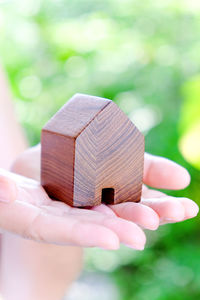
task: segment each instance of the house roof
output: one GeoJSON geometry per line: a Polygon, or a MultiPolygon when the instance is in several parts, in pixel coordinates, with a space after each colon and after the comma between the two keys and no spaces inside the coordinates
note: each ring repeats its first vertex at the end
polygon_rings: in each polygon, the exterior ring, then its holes
{"type": "Polygon", "coordinates": [[[75,94],[54,116],[50,119],[44,127],[43,130],[48,131],[62,135],[71,137],[76,138],[84,129],[97,115],[99,113],[108,105],[113,101],[103,98],[82,94],[75,94]]]}

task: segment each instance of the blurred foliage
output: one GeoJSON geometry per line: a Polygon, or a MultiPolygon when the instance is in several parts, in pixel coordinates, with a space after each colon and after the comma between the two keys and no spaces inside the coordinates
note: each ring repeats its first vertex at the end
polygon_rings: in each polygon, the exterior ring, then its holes
{"type": "MultiPolygon", "coordinates": [[[[146,150],[152,153],[165,156],[187,167],[192,175],[192,181],[190,187],[184,191],[173,192],[173,195],[190,197],[200,203],[200,173],[200,59],[200,2],[196,0],[156,0],[152,1],[128,0],[48,0],[0,1],[0,42],[1,62],[8,74],[19,118],[25,129],[31,144],[39,143],[41,126],[75,93],[80,92],[109,98],[114,100],[145,134],[146,142],[146,150]]],[[[162,226],[157,232],[149,234],[147,250],[140,253],[124,247],[118,252],[110,252],[99,250],[88,250],[86,268],[91,271],[96,270],[108,273],[114,278],[119,289],[119,299],[128,300],[200,299],[200,259],[199,222],[198,218],[179,224],[162,226]]]]}
{"type": "Polygon", "coordinates": [[[200,169],[200,76],[198,75],[192,78],[183,85],[183,90],[184,102],[182,107],[182,111],[180,123],[180,127],[182,134],[180,141],[180,149],[187,160],[194,166],[198,169],[200,169]]]}

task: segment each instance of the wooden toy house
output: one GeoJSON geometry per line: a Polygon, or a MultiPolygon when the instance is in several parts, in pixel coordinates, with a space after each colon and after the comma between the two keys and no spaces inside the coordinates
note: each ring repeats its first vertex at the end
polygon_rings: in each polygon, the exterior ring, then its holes
{"type": "Polygon", "coordinates": [[[114,204],[127,201],[132,201],[136,202],[140,201],[143,172],[144,148],[144,137],[136,127],[114,102],[110,100],[88,95],[76,94],[53,116],[43,128],[41,140],[42,147],[41,162],[41,182],[50,197],[64,202],[72,206],[82,207],[98,205],[102,202],[110,204],[114,204]]]}

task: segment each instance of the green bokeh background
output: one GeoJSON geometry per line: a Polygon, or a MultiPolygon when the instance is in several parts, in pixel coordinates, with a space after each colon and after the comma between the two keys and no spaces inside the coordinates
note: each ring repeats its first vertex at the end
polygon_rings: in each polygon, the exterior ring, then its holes
{"type": "MultiPolygon", "coordinates": [[[[190,197],[200,204],[200,38],[200,2],[196,0],[156,0],[152,1],[128,0],[75,0],[71,1],[63,0],[20,0],[16,1],[0,1],[0,44],[1,62],[8,74],[19,119],[25,130],[31,145],[39,142],[41,128],[45,123],[74,93],[81,92],[109,98],[115,101],[145,134],[147,152],[167,157],[187,167],[192,177],[191,186],[184,191],[173,192],[172,195],[190,197]]],[[[200,299],[200,228],[199,217],[183,223],[163,226],[156,232],[147,233],[148,241],[146,250],[140,253],[123,247],[118,251],[89,250],[86,254],[86,262],[85,269],[89,272],[99,271],[108,274],[114,281],[119,291],[119,299],[130,300],[200,299]]]]}

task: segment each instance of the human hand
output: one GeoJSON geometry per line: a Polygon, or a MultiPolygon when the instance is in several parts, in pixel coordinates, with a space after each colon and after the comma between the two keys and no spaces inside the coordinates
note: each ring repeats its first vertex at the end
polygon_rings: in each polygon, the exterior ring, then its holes
{"type": "MultiPolygon", "coordinates": [[[[100,247],[108,249],[117,249],[120,242],[139,250],[144,248],[145,240],[145,236],[142,230],[138,225],[150,229],[156,229],[159,224],[159,216],[162,222],[172,218],[174,221],[179,221],[197,214],[198,208],[195,203],[188,199],[172,201],[171,197],[165,196],[165,200],[156,190],[152,200],[152,191],[143,190],[143,198],[141,203],[125,203],[109,206],[101,205],[90,210],[86,209],[73,208],[63,203],[51,200],[37,181],[32,180],[24,177],[0,170],[0,188],[2,201],[0,202],[0,227],[5,230],[13,232],[21,236],[35,240],[50,243],[88,247],[100,247]],[[175,214],[182,208],[182,215],[175,214]],[[7,200],[7,203],[2,202],[7,200]]],[[[165,188],[182,188],[189,183],[189,175],[183,168],[165,159],[152,157],[147,154],[145,158],[145,163],[144,182],[153,186],[165,188]],[[161,168],[166,167],[166,171],[160,174],[161,168]],[[173,179],[170,172],[173,171],[173,179]]],[[[33,177],[39,180],[40,151],[40,147],[35,147],[30,150],[26,151],[16,162],[13,167],[14,171],[29,177],[33,177]]]]}
{"type": "Polygon", "coordinates": [[[117,216],[135,223],[146,229],[154,230],[158,228],[159,224],[173,223],[182,221],[196,216],[199,209],[195,202],[186,198],[180,198],[169,196],[159,191],[147,187],[146,185],[153,187],[154,188],[176,190],[183,189],[189,185],[190,181],[190,176],[186,169],[175,163],[165,158],[151,155],[145,152],[144,169],[144,174],[143,181],[145,185],[143,185],[142,195],[140,203],[128,202],[115,205],[110,205],[109,207],[103,204],[93,209],[105,213],[109,213],[110,208],[117,216]]]}

